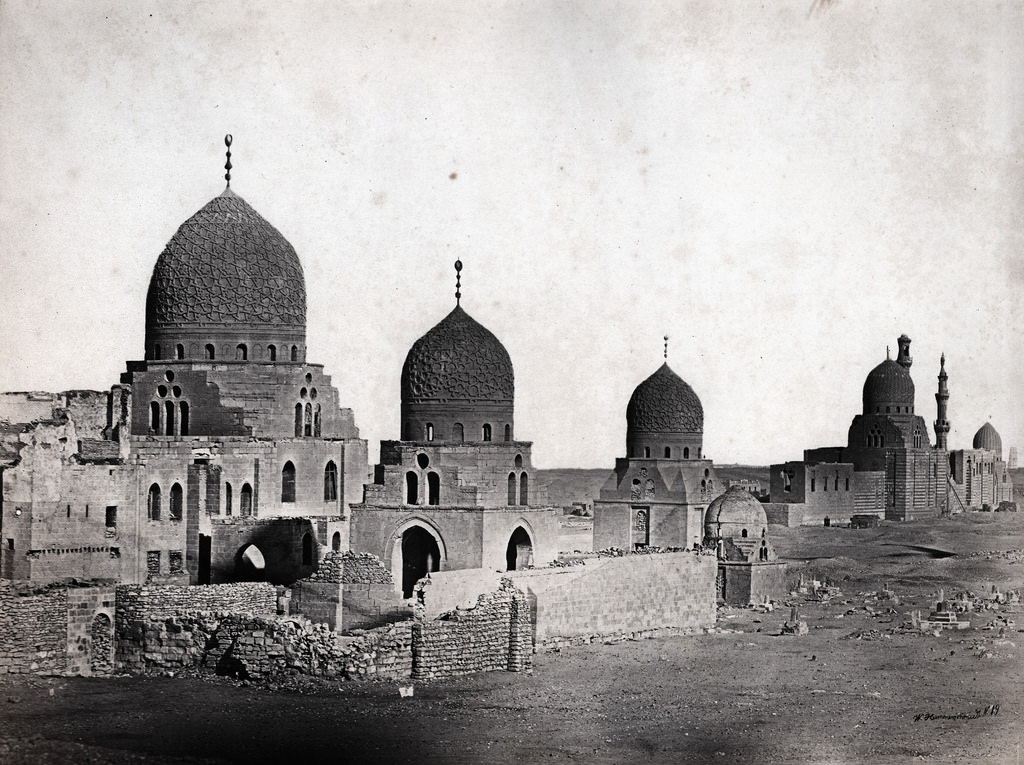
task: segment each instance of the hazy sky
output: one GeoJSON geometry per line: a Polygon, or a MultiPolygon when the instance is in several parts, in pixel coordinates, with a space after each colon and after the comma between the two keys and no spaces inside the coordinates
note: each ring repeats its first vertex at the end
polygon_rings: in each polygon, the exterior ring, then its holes
{"type": "Polygon", "coordinates": [[[533,442],[537,466],[609,467],[625,450],[625,408],[633,388],[662,364],[662,335],[670,334],[669,365],[695,388],[705,407],[705,452],[719,463],[798,460],[806,447],[843,444],[867,374],[902,332],[912,336],[918,413],[932,426],[939,355],[945,350],[950,381],[951,448],[969,447],[974,433],[990,417],[1007,446],[1024,443],[1024,411],[1019,394],[1024,366],[1024,2],[739,2],[241,2],[30,2],[3,0],[0,4],[0,334],[0,390],[108,388],[131,359],[143,358],[145,294],[155,260],[179,225],[223,189],[224,133],[234,134],[232,187],[290,240],[304,265],[308,294],[308,359],[325,365],[372,447],[399,434],[399,376],[407,348],[454,306],[454,259],[463,260],[463,306],[503,341],[516,369],[516,436],[533,442]]]}

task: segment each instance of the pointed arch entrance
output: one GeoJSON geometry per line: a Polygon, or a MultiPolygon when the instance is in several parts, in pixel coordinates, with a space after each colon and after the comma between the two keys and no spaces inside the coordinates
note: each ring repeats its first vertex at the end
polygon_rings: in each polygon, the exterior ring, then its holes
{"type": "Polygon", "coordinates": [[[523,526],[517,526],[511,535],[506,549],[506,569],[510,571],[526,568],[533,565],[533,546],[531,537],[523,526]]]}
{"type": "Polygon", "coordinates": [[[391,572],[396,585],[400,585],[403,598],[412,597],[414,585],[429,572],[440,571],[446,558],[446,548],[438,530],[427,520],[420,518],[413,518],[400,525],[391,537],[390,550],[391,572]]]}

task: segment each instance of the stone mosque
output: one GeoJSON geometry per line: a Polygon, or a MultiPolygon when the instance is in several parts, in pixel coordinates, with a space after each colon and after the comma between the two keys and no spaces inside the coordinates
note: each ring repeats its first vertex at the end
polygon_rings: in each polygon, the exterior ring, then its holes
{"type": "MultiPolygon", "coordinates": [[[[412,345],[401,371],[399,440],[381,441],[379,465],[369,466],[367,446],[324,367],[307,359],[305,282],[299,257],[285,237],[230,188],[231,136],[227,136],[226,188],[179,227],[155,262],[146,302],[144,352],[108,391],[0,394],[0,578],[48,582],[70,578],[191,585],[257,580],[286,585],[311,575],[330,550],[374,554],[389,569],[397,592],[408,599],[420,579],[432,572],[468,570],[506,571],[547,564],[557,558],[563,509],[550,505],[531,458],[531,442],[519,439],[514,426],[514,367],[502,343],[462,307],[462,262],[456,262],[455,308],[412,345]]],[[[901,521],[934,516],[947,506],[950,489],[960,503],[998,502],[1012,494],[998,436],[987,423],[970,450],[948,454],[944,359],[940,373],[935,447],[915,409],[909,338],[901,336],[897,360],[885,359],[864,382],[863,410],[850,425],[847,446],[806,450],[803,461],[771,466],[771,503],[763,506],[745,493],[726,492],[703,448],[704,409],[695,391],[668,366],[668,337],[662,366],[636,387],[626,407],[626,448],[594,502],[592,550],[718,549],[720,599],[735,602],[761,598],[781,584],[782,571],[766,533],[768,522],[794,525],[867,513],[901,521]]]]}

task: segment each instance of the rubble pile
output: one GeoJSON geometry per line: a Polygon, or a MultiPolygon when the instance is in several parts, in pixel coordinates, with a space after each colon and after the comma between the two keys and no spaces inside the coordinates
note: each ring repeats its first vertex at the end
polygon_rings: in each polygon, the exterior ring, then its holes
{"type": "Polygon", "coordinates": [[[309,577],[307,581],[358,584],[394,584],[390,571],[383,565],[378,557],[369,553],[363,553],[330,551],[322,558],[316,571],[309,577]]]}

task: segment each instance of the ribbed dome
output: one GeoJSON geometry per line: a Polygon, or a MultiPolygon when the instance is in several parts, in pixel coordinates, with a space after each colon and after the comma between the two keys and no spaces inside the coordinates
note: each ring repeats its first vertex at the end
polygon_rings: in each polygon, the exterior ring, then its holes
{"type": "Polygon", "coordinates": [[[711,502],[705,514],[705,534],[710,538],[740,536],[745,528],[749,536],[758,535],[767,527],[767,516],[762,504],[746,490],[739,486],[735,485],[711,502]]]}
{"type": "Polygon", "coordinates": [[[401,393],[403,405],[438,402],[475,402],[511,405],[514,398],[514,373],[510,358],[505,348],[493,334],[467,314],[460,306],[456,306],[445,318],[414,343],[406,357],[401,376],[401,393]]]}
{"type": "Polygon", "coordinates": [[[147,297],[147,348],[153,331],[171,328],[181,330],[207,326],[299,330],[304,333],[306,313],[306,294],[302,267],[292,245],[247,203],[229,189],[208,203],[180,226],[159,257],[153,272],[147,297]]]}
{"type": "Polygon", "coordinates": [[[626,410],[628,432],[639,433],[702,433],[704,416],[702,405],[697,395],[665,362],[657,371],[637,386],[630,399],[626,410]]]}
{"type": "Polygon", "coordinates": [[[973,448],[997,452],[1001,455],[1002,451],[1001,437],[991,423],[985,423],[976,433],[973,440],[973,448]]]}
{"type": "Polygon", "coordinates": [[[886,407],[908,407],[911,414],[914,410],[915,388],[908,369],[891,359],[886,359],[869,373],[865,381],[863,391],[864,414],[887,413],[886,407]]]}

